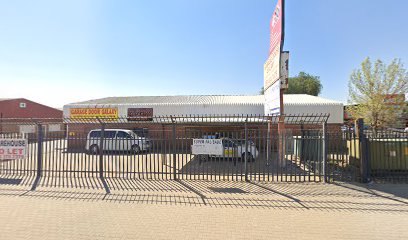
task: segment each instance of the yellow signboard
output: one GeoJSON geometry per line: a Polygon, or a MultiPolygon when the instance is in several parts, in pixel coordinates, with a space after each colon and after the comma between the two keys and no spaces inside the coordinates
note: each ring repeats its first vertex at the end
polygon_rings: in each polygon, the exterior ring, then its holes
{"type": "Polygon", "coordinates": [[[71,109],[70,110],[70,117],[73,118],[79,119],[80,118],[108,118],[112,119],[113,118],[117,119],[118,117],[118,109],[116,108],[73,108],[71,109]]]}

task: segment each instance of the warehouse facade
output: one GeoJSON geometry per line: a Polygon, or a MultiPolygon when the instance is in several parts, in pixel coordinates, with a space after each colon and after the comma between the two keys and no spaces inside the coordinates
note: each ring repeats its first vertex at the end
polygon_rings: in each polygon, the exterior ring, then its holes
{"type": "MultiPolygon", "coordinates": [[[[116,128],[130,129],[156,139],[168,139],[171,134],[171,117],[179,116],[193,116],[193,120],[186,120],[185,124],[177,124],[177,132],[190,137],[199,137],[203,135],[218,135],[227,136],[233,134],[241,134],[244,124],[244,118],[239,118],[231,121],[231,119],[215,120],[210,116],[264,116],[264,95],[242,96],[227,96],[223,95],[211,96],[147,96],[125,97],[110,97],[65,105],[63,111],[68,127],[68,135],[73,140],[68,142],[69,148],[84,148],[85,141],[90,130],[101,128],[95,118],[104,119],[106,128],[116,128]],[[93,124],[89,123],[86,119],[94,119],[93,124]],[[157,117],[161,118],[158,123],[157,117]]],[[[343,103],[309,95],[300,94],[298,95],[284,95],[284,106],[286,115],[309,115],[324,114],[329,115],[328,126],[339,130],[343,120],[343,103]]],[[[255,134],[268,125],[261,121],[251,124],[251,131],[255,134]]],[[[299,126],[292,126],[293,129],[299,129],[299,126]]],[[[272,127],[277,129],[277,124],[272,127]]]]}
{"type": "Polygon", "coordinates": [[[64,125],[62,121],[63,111],[28,100],[24,98],[12,98],[4,99],[0,99],[0,134],[6,134],[10,133],[27,135],[28,134],[35,134],[37,131],[37,123],[41,122],[44,133],[58,133],[59,135],[63,135],[64,129],[64,125]]]}
{"type": "MultiPolygon", "coordinates": [[[[264,104],[265,100],[263,95],[256,95],[250,96],[246,95],[236,96],[219,95],[215,96],[205,95],[198,95],[194,96],[147,96],[125,97],[111,97],[70,104],[64,106],[63,114],[65,118],[82,118],[100,116],[110,117],[147,118],[155,116],[161,116],[202,115],[264,115],[264,104]]],[[[285,114],[320,114],[325,113],[330,114],[328,121],[329,124],[343,124],[343,104],[337,101],[304,94],[288,94],[284,96],[284,108],[285,114]]]]}
{"type": "Polygon", "coordinates": [[[37,103],[24,98],[15,98],[13,99],[0,99],[0,114],[2,118],[62,118],[62,111],[54,108],[37,103]]]}

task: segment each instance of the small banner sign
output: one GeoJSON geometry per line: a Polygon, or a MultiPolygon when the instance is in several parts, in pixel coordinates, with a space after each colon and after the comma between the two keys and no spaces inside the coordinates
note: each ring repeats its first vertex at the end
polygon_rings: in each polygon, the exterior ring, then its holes
{"type": "Polygon", "coordinates": [[[264,95],[265,99],[265,103],[264,107],[266,116],[267,115],[278,115],[281,113],[280,104],[281,106],[280,97],[280,88],[281,82],[279,79],[278,81],[274,83],[271,87],[266,90],[264,95]]]}
{"type": "Polygon", "coordinates": [[[0,159],[2,160],[19,159],[26,158],[27,153],[28,141],[25,139],[0,139],[0,159]]]}
{"type": "Polygon", "coordinates": [[[222,155],[223,153],[223,149],[222,140],[220,139],[193,139],[193,145],[191,146],[192,150],[192,154],[199,155],[199,154],[218,155],[222,155]]]}
{"type": "Polygon", "coordinates": [[[71,108],[70,111],[70,117],[78,119],[83,118],[91,118],[91,119],[95,118],[99,118],[106,119],[106,118],[111,119],[117,119],[118,117],[118,109],[116,108],[71,108]]]}
{"type": "Polygon", "coordinates": [[[128,108],[127,113],[127,117],[128,121],[152,121],[153,119],[153,108],[128,108]]]}

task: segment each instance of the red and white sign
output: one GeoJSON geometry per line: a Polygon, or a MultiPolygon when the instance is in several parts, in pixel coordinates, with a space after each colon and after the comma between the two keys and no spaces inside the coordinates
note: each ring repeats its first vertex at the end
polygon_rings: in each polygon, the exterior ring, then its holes
{"type": "Polygon", "coordinates": [[[270,24],[270,41],[269,56],[267,60],[264,65],[264,89],[266,90],[274,84],[280,77],[280,62],[282,43],[283,18],[282,0],[278,0],[276,7],[271,19],[270,24]]]}
{"type": "Polygon", "coordinates": [[[28,143],[26,139],[0,139],[0,159],[18,159],[25,158],[27,153],[27,149],[28,143]]]}
{"type": "Polygon", "coordinates": [[[283,113],[283,108],[281,108],[281,96],[282,92],[281,89],[287,88],[287,79],[286,75],[287,71],[283,72],[281,68],[282,63],[281,62],[283,42],[283,35],[284,26],[283,28],[284,18],[284,5],[283,0],[278,0],[273,14],[270,23],[270,41],[269,56],[267,60],[264,65],[264,94],[265,100],[264,111],[266,115],[279,114],[283,113]],[[285,73],[282,80],[281,72],[285,73]]]}
{"type": "Polygon", "coordinates": [[[276,47],[279,47],[279,52],[282,39],[282,33],[283,17],[282,4],[282,0],[278,0],[276,7],[270,22],[270,44],[269,55],[270,55],[275,51],[276,47]]]}

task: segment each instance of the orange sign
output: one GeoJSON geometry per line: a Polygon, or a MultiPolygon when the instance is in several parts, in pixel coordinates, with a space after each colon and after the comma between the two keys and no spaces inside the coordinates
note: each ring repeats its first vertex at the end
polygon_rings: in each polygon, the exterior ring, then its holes
{"type": "Polygon", "coordinates": [[[116,108],[74,108],[70,109],[70,117],[73,118],[114,118],[118,118],[118,109],[116,108]]]}

